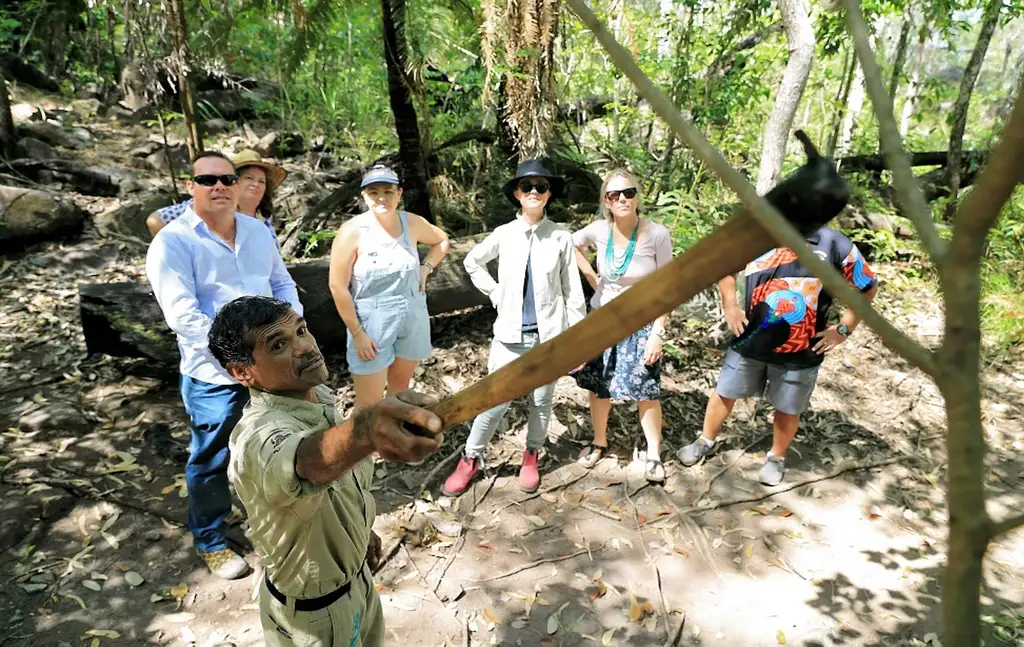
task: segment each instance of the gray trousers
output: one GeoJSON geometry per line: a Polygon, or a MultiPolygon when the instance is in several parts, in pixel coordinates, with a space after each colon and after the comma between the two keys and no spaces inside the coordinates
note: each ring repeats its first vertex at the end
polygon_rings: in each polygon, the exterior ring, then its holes
{"type": "MultiPolygon", "coordinates": [[[[531,395],[526,446],[531,450],[537,450],[543,447],[547,434],[547,428],[552,408],[555,383],[550,383],[534,390],[531,395]]],[[[477,416],[474,421],[466,445],[465,454],[470,457],[482,457],[488,444],[511,403],[507,402],[497,406],[477,416]]],[[[523,333],[522,343],[505,344],[496,339],[492,341],[487,370],[492,373],[526,353],[539,343],[538,333],[523,333]]]]}

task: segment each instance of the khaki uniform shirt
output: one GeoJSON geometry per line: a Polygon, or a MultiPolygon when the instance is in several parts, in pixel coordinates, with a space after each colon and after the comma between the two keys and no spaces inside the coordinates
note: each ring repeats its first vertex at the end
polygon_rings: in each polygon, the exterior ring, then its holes
{"type": "Polygon", "coordinates": [[[250,540],[254,543],[270,581],[285,595],[302,599],[314,598],[330,593],[347,583],[364,562],[376,508],[369,490],[373,474],[372,460],[367,459],[340,479],[324,486],[300,479],[296,473],[296,453],[301,441],[314,433],[336,425],[340,417],[335,411],[335,398],[328,387],[320,386],[315,390],[319,403],[250,390],[251,398],[230,438],[229,476],[248,514],[250,540]]]}
{"type": "Polygon", "coordinates": [[[497,312],[494,328],[494,338],[503,343],[521,343],[524,291],[528,258],[531,266],[539,337],[541,342],[549,340],[583,319],[586,314],[586,306],[571,234],[546,218],[532,226],[520,215],[515,220],[498,227],[466,255],[463,264],[476,288],[489,297],[497,312]],[[492,277],[486,266],[494,257],[498,257],[498,281],[492,277]]]}

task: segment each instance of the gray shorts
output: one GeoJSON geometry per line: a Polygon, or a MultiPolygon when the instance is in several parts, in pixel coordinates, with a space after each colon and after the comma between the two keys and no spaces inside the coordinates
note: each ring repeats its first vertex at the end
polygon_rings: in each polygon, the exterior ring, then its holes
{"type": "Polygon", "coordinates": [[[730,399],[738,399],[763,395],[780,412],[798,416],[808,408],[810,397],[815,387],[819,366],[790,370],[760,361],[743,357],[731,348],[727,352],[716,390],[720,396],[730,399]]]}

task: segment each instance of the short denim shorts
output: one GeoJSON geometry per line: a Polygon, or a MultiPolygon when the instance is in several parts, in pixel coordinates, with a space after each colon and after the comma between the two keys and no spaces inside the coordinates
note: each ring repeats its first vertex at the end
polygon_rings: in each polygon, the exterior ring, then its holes
{"type": "Polygon", "coordinates": [[[398,358],[419,361],[427,358],[431,352],[430,323],[425,294],[418,292],[414,295],[406,296],[394,295],[356,299],[355,304],[357,317],[364,330],[376,344],[378,349],[376,357],[369,361],[361,361],[356,353],[351,330],[348,334],[347,360],[350,373],[358,375],[371,375],[386,369],[398,358]]]}

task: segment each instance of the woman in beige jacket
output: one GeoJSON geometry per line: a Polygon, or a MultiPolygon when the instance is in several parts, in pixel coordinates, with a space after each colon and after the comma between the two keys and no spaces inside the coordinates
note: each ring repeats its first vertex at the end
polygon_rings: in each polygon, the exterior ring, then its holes
{"type": "MultiPolygon", "coordinates": [[[[504,193],[520,210],[515,220],[498,227],[466,255],[464,265],[475,286],[490,298],[497,312],[488,365],[489,372],[493,372],[580,321],[586,314],[585,301],[571,234],[545,217],[545,208],[549,201],[561,197],[565,181],[548,172],[539,160],[529,160],[519,165],[516,176],[504,186],[504,193]],[[490,275],[485,265],[497,256],[498,260],[498,281],[490,275]]],[[[527,438],[520,471],[520,484],[523,490],[533,492],[540,486],[539,451],[544,446],[552,405],[554,386],[553,382],[532,391],[527,438]]],[[[474,421],[462,458],[443,488],[445,494],[455,496],[463,492],[480,469],[483,452],[511,403],[504,403],[478,416],[474,421]]]]}

